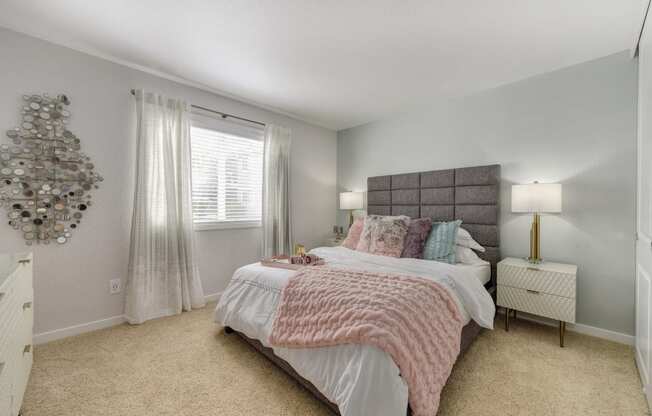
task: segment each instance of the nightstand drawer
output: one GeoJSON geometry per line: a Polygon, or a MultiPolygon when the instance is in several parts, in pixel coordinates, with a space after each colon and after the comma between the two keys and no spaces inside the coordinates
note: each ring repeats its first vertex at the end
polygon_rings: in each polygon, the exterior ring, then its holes
{"type": "Polygon", "coordinates": [[[498,285],[497,304],[500,306],[549,318],[561,321],[575,323],[575,300],[570,298],[563,297],[521,288],[498,285]]]}
{"type": "Polygon", "coordinates": [[[574,299],[576,291],[576,278],[575,274],[563,273],[556,271],[547,270],[542,267],[535,265],[525,267],[500,263],[498,264],[497,281],[498,285],[502,285],[517,288],[536,291],[542,293],[574,299]]]}

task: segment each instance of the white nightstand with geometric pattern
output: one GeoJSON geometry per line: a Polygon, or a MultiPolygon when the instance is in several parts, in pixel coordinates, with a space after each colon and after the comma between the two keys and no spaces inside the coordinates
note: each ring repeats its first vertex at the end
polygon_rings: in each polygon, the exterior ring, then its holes
{"type": "Polygon", "coordinates": [[[524,259],[512,258],[506,258],[497,264],[497,305],[505,308],[505,329],[509,331],[509,316],[511,310],[524,312],[553,319],[559,321],[560,347],[564,346],[565,323],[575,323],[576,301],[576,284],[577,266],[573,265],[547,262],[533,264],[524,259]]]}

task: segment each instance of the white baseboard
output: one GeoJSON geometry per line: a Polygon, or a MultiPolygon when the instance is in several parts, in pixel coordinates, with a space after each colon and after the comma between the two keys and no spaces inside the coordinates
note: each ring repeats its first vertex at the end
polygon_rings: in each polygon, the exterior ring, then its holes
{"type": "Polygon", "coordinates": [[[33,343],[36,345],[84,333],[115,326],[127,322],[123,315],[116,316],[91,322],[85,323],[51,331],[35,334],[33,338],[33,343]]]}
{"type": "Polygon", "coordinates": [[[207,295],[205,295],[205,302],[217,302],[221,296],[223,292],[221,291],[219,292],[207,295]]]}
{"type": "MultiPolygon", "coordinates": [[[[566,329],[570,331],[599,338],[608,340],[632,346],[634,345],[635,340],[634,336],[609,330],[578,323],[574,324],[566,324],[566,329]]],[[[536,316],[522,312],[517,312],[518,319],[522,319],[549,326],[557,326],[559,322],[545,318],[536,316]]],[[[500,307],[498,313],[504,315],[504,309],[500,307]]]]}
{"type": "MultiPolygon", "coordinates": [[[[121,315],[112,317],[55,330],[45,332],[33,335],[33,343],[37,345],[80,334],[119,325],[127,321],[124,315],[121,315]]],[[[223,292],[219,292],[208,295],[205,295],[205,302],[215,302],[219,299],[223,292]]]]}
{"type": "MultiPolygon", "coordinates": [[[[60,339],[117,325],[126,322],[125,316],[121,315],[56,330],[40,333],[34,335],[33,341],[35,345],[41,344],[60,339]]],[[[634,337],[630,335],[591,326],[582,324],[567,324],[567,330],[632,346],[634,345],[634,337]]],[[[518,312],[519,319],[523,319],[545,325],[550,326],[556,326],[558,322],[527,314],[522,312],[518,312]]],[[[215,302],[219,299],[223,292],[218,292],[204,296],[206,302],[215,302]]],[[[498,313],[504,314],[502,307],[498,313]]]]}

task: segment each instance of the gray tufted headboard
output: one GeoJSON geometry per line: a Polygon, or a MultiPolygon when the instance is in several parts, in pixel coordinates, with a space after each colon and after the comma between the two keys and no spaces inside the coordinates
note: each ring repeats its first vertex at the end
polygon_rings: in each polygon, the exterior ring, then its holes
{"type": "Polygon", "coordinates": [[[383,176],[369,177],[367,183],[368,214],[387,215],[406,215],[412,218],[429,217],[434,221],[448,221],[459,219],[463,221],[462,227],[469,231],[473,238],[486,248],[486,253],[477,253],[492,265],[492,285],[495,286],[496,272],[496,263],[500,260],[498,219],[499,215],[499,199],[500,165],[482,166],[383,176]]]}

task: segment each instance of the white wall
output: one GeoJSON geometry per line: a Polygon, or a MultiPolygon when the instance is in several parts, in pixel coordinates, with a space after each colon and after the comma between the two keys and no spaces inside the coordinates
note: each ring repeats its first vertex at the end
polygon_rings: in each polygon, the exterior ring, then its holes
{"type": "MultiPolygon", "coordinates": [[[[636,148],[636,65],[624,51],[618,54],[525,80],[461,99],[434,104],[430,107],[340,132],[338,140],[338,185],[340,190],[365,190],[368,176],[498,163],[502,165],[501,246],[503,256],[524,256],[528,254],[530,217],[510,213],[510,184],[535,181],[563,183],[563,214],[542,218],[542,256],[547,259],[578,264],[577,319],[581,323],[628,334],[634,333],[634,232],[636,148]]],[[[347,220],[340,214],[339,221],[343,225],[347,220]]]]}
{"type": "MultiPolygon", "coordinates": [[[[328,130],[210,93],[186,86],[0,28],[0,130],[12,129],[18,122],[22,95],[33,93],[64,93],[70,97],[72,117],[70,129],[82,139],[82,150],[89,154],[105,179],[93,197],[95,202],[68,245],[33,246],[35,257],[35,332],[40,333],[123,314],[123,295],[109,295],[109,279],[125,277],[128,258],[130,225],[133,193],[134,123],[132,98],[129,93],[130,88],[146,88],[171,96],[184,98],[192,103],[265,122],[272,122],[290,127],[293,135],[292,162],[292,184],[295,240],[310,247],[320,244],[328,235],[335,221],[336,195],[336,133],[328,130]]],[[[260,229],[197,231],[200,268],[205,292],[209,294],[221,291],[226,285],[234,269],[259,258],[261,233],[260,229]]],[[[22,251],[28,249],[19,233],[4,224],[0,229],[0,252],[22,251]]]]}

